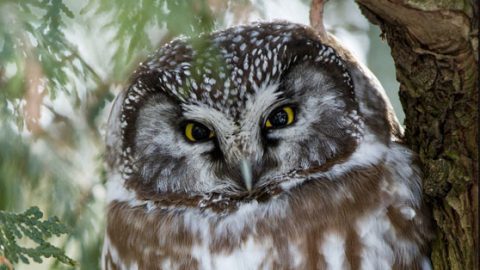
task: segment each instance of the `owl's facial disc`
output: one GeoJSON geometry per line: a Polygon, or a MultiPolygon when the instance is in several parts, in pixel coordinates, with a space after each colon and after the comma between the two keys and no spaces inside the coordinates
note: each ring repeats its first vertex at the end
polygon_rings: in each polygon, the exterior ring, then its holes
{"type": "Polygon", "coordinates": [[[345,95],[344,86],[327,73],[324,69],[307,64],[295,67],[279,82],[272,83],[245,97],[239,101],[240,107],[233,111],[223,111],[202,102],[190,102],[186,103],[173,100],[164,94],[159,94],[146,101],[137,118],[136,151],[141,179],[146,182],[155,182],[158,192],[174,192],[203,193],[208,192],[231,193],[243,192],[273,184],[277,177],[296,170],[304,170],[321,165],[340,156],[355,143],[354,135],[355,129],[349,116],[351,102],[345,95]]]}
{"type": "Polygon", "coordinates": [[[219,32],[206,37],[209,45],[200,49],[181,39],[169,43],[142,66],[125,99],[122,115],[123,138],[122,163],[127,176],[158,193],[166,192],[200,194],[211,192],[226,194],[238,193],[277,184],[275,181],[292,172],[303,171],[339,160],[355,147],[358,130],[358,105],[354,97],[353,84],[345,66],[333,49],[320,43],[315,34],[299,26],[291,28],[281,24],[275,28],[242,27],[232,32],[219,32]]]}

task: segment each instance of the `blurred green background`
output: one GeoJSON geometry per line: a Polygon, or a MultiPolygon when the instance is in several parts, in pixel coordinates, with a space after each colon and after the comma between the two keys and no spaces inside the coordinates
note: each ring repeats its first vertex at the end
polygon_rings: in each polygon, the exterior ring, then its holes
{"type": "MultiPolygon", "coordinates": [[[[251,21],[281,19],[308,24],[309,1],[295,0],[148,0],[126,1],[102,0],[81,1],[65,0],[28,0],[16,1],[0,0],[0,210],[20,212],[35,204],[48,216],[58,216],[71,230],[67,236],[51,239],[58,246],[64,248],[67,254],[78,262],[77,269],[98,269],[103,238],[105,205],[105,175],[102,156],[104,149],[103,137],[111,101],[122,88],[136,65],[157,47],[178,35],[191,35],[251,21]]],[[[395,79],[395,71],[388,47],[379,37],[380,30],[366,21],[352,0],[337,0],[326,3],[325,23],[328,30],[333,33],[365,64],[377,75],[391,100],[401,122],[404,116],[398,98],[398,84],[395,79]]],[[[51,259],[41,264],[19,264],[16,269],[71,269],[51,259]]]]}

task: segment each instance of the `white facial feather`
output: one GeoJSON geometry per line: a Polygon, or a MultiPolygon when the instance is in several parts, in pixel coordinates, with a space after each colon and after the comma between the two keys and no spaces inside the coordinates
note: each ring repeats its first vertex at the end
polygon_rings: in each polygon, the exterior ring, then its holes
{"type": "MultiPolygon", "coordinates": [[[[330,179],[334,180],[345,173],[349,172],[357,167],[365,167],[377,164],[384,160],[388,152],[389,148],[381,142],[377,141],[375,136],[370,134],[366,134],[351,156],[345,162],[334,165],[331,169],[326,172],[315,173],[308,176],[311,178],[316,178],[327,177],[330,179]]],[[[288,190],[304,182],[307,178],[297,179],[299,178],[292,177],[290,181],[287,181],[281,184],[283,189],[288,190]]]]}

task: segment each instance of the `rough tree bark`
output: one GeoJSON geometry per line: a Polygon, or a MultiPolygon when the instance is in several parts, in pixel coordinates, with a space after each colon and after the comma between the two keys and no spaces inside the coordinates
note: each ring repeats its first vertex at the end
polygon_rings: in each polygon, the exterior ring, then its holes
{"type": "Polygon", "coordinates": [[[392,51],[400,84],[400,97],[405,111],[406,139],[408,144],[419,153],[425,174],[424,193],[432,209],[436,227],[436,239],[432,245],[432,262],[435,269],[479,269],[478,260],[478,175],[478,53],[478,3],[474,0],[445,0],[441,1],[429,0],[356,0],[365,16],[373,23],[379,25],[392,51]]]}
{"type": "MultiPolygon", "coordinates": [[[[419,154],[425,175],[424,184],[424,195],[431,206],[436,226],[436,238],[432,245],[431,259],[434,269],[442,269],[464,270],[479,269],[478,224],[478,90],[479,83],[478,62],[478,2],[474,0],[423,0],[356,0],[365,16],[373,23],[379,25],[391,49],[397,72],[397,78],[400,83],[400,96],[405,112],[405,135],[407,143],[419,154]]],[[[317,28],[322,25],[323,0],[312,0],[310,17],[312,26],[317,28]]]]}
{"type": "MultiPolygon", "coordinates": [[[[436,226],[436,238],[432,245],[431,257],[434,269],[445,269],[462,270],[479,269],[478,222],[478,100],[479,73],[478,68],[478,3],[473,0],[422,0],[356,0],[365,16],[373,23],[379,25],[392,51],[400,84],[400,97],[405,111],[406,141],[418,153],[425,173],[424,186],[424,195],[431,206],[436,226]]],[[[322,24],[323,0],[312,0],[310,17],[312,26],[319,29],[322,24]]]]}

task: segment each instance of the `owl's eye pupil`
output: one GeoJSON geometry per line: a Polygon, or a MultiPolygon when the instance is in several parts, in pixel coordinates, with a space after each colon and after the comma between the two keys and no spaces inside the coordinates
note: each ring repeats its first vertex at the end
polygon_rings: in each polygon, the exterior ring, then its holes
{"type": "Polygon", "coordinates": [[[266,122],[265,125],[266,128],[281,128],[289,125],[293,123],[295,118],[295,114],[293,109],[289,106],[286,106],[276,110],[268,117],[266,122]]]}
{"type": "Polygon", "coordinates": [[[286,125],[288,121],[288,117],[286,112],[282,110],[283,111],[280,111],[275,114],[270,118],[270,122],[271,122],[273,126],[277,126],[277,127],[286,125]]]}
{"type": "Polygon", "coordinates": [[[194,122],[190,122],[186,124],[185,129],[185,135],[188,140],[192,142],[195,142],[204,141],[214,137],[214,132],[205,126],[199,123],[194,122]]]}
{"type": "Polygon", "coordinates": [[[208,138],[209,132],[209,131],[206,127],[198,125],[195,125],[192,130],[192,135],[196,140],[200,140],[208,138]]]}

